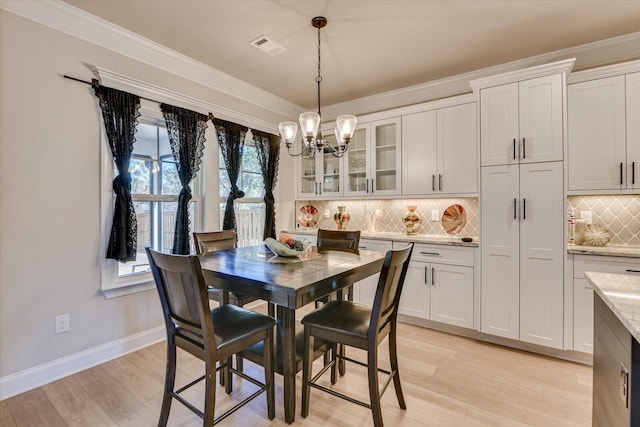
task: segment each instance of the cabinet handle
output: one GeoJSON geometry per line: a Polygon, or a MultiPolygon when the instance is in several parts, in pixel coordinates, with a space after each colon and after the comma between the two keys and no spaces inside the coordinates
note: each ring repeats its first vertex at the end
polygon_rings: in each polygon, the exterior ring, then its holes
{"type": "Polygon", "coordinates": [[[434,252],[427,252],[421,251],[420,254],[423,255],[440,256],[440,253],[434,252]]]}
{"type": "Polygon", "coordinates": [[[621,162],[619,167],[620,169],[620,185],[624,184],[623,183],[623,163],[621,162]]]}
{"type": "Polygon", "coordinates": [[[367,247],[365,246],[359,246],[359,249],[365,249],[366,251],[367,247]]]}
{"type": "Polygon", "coordinates": [[[513,138],[513,160],[517,159],[516,158],[516,138],[513,138]]]}
{"type": "Polygon", "coordinates": [[[432,286],[435,286],[435,268],[433,267],[431,267],[431,282],[432,286]]]}
{"type": "Polygon", "coordinates": [[[442,191],[442,176],[440,173],[438,176],[439,191],[442,191]]]}
{"type": "Polygon", "coordinates": [[[513,219],[516,220],[517,218],[517,200],[518,199],[514,198],[513,211],[513,219]]]}
{"type": "Polygon", "coordinates": [[[428,272],[428,268],[426,265],[424,268],[424,283],[427,284],[428,284],[428,278],[427,276],[428,272]]]}
{"type": "Polygon", "coordinates": [[[318,192],[318,184],[316,181],[314,184],[314,194],[316,194],[317,196],[318,192]]]}
{"type": "Polygon", "coordinates": [[[632,184],[635,184],[635,161],[633,161],[632,164],[632,184]]]}
{"type": "Polygon", "coordinates": [[[640,273],[640,270],[632,269],[626,269],[626,272],[636,273],[640,273]]]}
{"type": "Polygon", "coordinates": [[[526,198],[523,198],[523,220],[526,220],[526,198]]]}
{"type": "Polygon", "coordinates": [[[322,193],[322,183],[320,183],[322,182],[318,183],[319,193],[320,196],[322,193]]]}
{"type": "Polygon", "coordinates": [[[374,179],[371,179],[371,193],[373,194],[375,190],[374,179]]]}
{"type": "Polygon", "coordinates": [[[523,148],[522,153],[523,159],[526,159],[526,142],[524,136],[522,139],[522,146],[523,148]]]}
{"type": "Polygon", "coordinates": [[[369,179],[366,179],[366,193],[369,193],[369,179]]]}
{"type": "Polygon", "coordinates": [[[432,175],[432,191],[436,192],[435,191],[435,175],[432,175]]]}

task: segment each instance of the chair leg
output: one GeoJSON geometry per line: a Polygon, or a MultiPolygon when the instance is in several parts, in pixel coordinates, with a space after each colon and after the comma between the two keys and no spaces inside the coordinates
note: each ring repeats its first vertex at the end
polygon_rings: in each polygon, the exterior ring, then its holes
{"type": "MultiPolygon", "coordinates": [[[[338,361],[338,369],[340,376],[344,376],[344,375],[346,371],[346,363],[344,359],[339,358],[338,361]]],[[[341,356],[345,356],[346,352],[346,346],[342,344],[338,344],[338,351],[341,356]]]]}
{"type": "Polygon", "coordinates": [[[341,344],[333,343],[331,343],[331,360],[332,364],[331,371],[331,384],[336,384],[337,382],[337,375],[338,361],[341,360],[337,358],[337,354],[341,346],[341,344]]]}
{"type": "Polygon", "coordinates": [[[311,335],[309,327],[304,327],[304,334],[303,357],[302,386],[301,409],[301,417],[308,417],[309,408],[310,388],[309,382],[311,378],[312,374],[313,353],[314,339],[311,335]]]}
{"type": "Polygon", "coordinates": [[[203,426],[214,426],[215,402],[216,387],[215,374],[215,370],[216,364],[214,360],[206,364],[205,390],[204,415],[203,426]]]}
{"type": "Polygon", "coordinates": [[[275,417],[275,404],[274,359],[275,361],[273,346],[273,329],[268,331],[267,339],[266,337],[263,344],[264,357],[263,361],[265,373],[265,383],[268,387],[266,393],[268,413],[268,418],[272,421],[275,417]]]}
{"type": "Polygon", "coordinates": [[[380,396],[379,390],[378,371],[377,348],[369,345],[368,352],[368,374],[369,390],[373,419],[375,427],[382,427],[383,425],[380,396]]]}
{"type": "Polygon", "coordinates": [[[176,348],[171,338],[167,342],[167,355],[165,379],[165,384],[162,404],[158,426],[163,427],[167,425],[172,399],[171,391],[172,392],[175,384],[176,362],[176,348]]]}
{"type": "Polygon", "coordinates": [[[223,369],[225,378],[225,392],[229,395],[232,391],[232,383],[233,383],[231,370],[230,369],[232,366],[232,360],[233,360],[232,356],[231,356],[226,359],[226,367],[223,369]]]}
{"type": "Polygon", "coordinates": [[[236,369],[239,371],[243,372],[243,359],[241,355],[236,354],[236,369]]]}
{"type": "Polygon", "coordinates": [[[393,377],[394,386],[399,405],[401,409],[406,409],[406,405],[401,385],[399,373],[397,354],[397,350],[396,329],[394,324],[391,329],[389,336],[389,350],[391,370],[395,373],[393,377]]]}
{"type": "Polygon", "coordinates": [[[276,317],[275,312],[275,305],[272,303],[268,303],[268,316],[274,318],[276,317]]]}

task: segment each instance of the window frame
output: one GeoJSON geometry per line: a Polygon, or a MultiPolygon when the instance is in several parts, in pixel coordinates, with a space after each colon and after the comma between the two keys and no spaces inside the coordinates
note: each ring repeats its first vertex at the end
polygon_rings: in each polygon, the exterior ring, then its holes
{"type": "MultiPolygon", "coordinates": [[[[100,152],[101,172],[100,178],[101,192],[101,223],[103,227],[100,252],[101,276],[100,289],[106,298],[111,298],[149,290],[155,288],[154,280],[151,272],[120,276],[117,260],[106,259],[106,251],[111,229],[115,196],[112,187],[112,182],[115,177],[113,161],[104,127],[101,122],[100,152]]],[[[203,189],[204,172],[202,167],[192,182],[192,197],[190,201],[193,219],[191,225],[194,230],[201,228],[204,216],[203,189]]],[[[145,100],[141,100],[140,116],[137,122],[157,126],[166,127],[162,113],[157,103],[145,100]]],[[[132,195],[133,202],[177,202],[179,195],[132,195]]]]}

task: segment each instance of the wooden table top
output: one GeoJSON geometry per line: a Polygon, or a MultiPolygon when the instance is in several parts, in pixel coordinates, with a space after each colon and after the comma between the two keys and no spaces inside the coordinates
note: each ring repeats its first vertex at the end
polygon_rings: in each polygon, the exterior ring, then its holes
{"type": "Polygon", "coordinates": [[[297,258],[285,259],[275,256],[264,244],[211,253],[199,257],[206,282],[220,288],[257,297],[291,309],[296,309],[320,297],[372,275],[381,270],[385,254],[381,252],[364,250],[358,255],[345,252],[331,251],[320,253],[303,260],[297,258]]]}

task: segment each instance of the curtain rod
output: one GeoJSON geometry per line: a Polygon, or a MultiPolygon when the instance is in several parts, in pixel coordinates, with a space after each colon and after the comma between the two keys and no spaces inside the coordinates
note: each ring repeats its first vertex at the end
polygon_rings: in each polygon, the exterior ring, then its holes
{"type": "MultiPolygon", "coordinates": [[[[92,82],[86,81],[81,79],[66,75],[63,75],[64,78],[68,79],[89,85],[93,87],[97,87],[101,85],[100,84],[98,80],[94,78],[90,81],[92,82]]],[[[139,98],[152,102],[160,104],[164,103],[162,102],[141,96],[139,96],[139,98]]],[[[208,115],[208,119],[212,121],[214,120],[214,116],[213,113],[209,112],[208,115]]]]}

